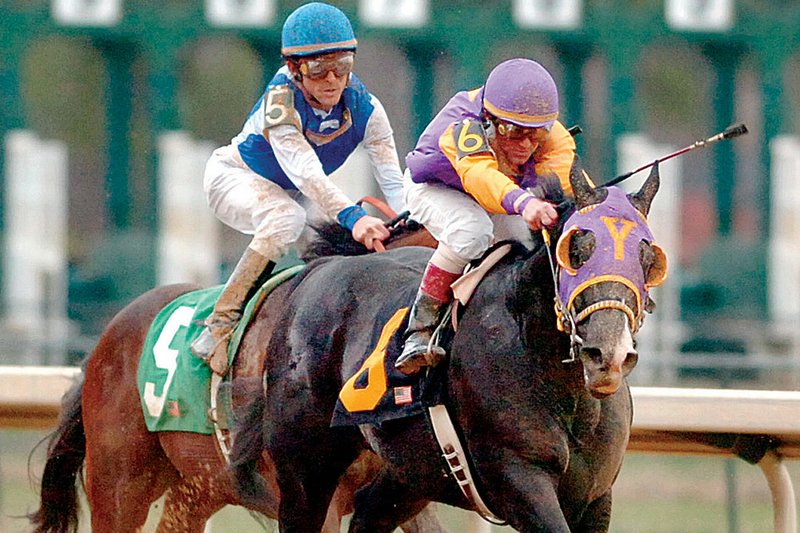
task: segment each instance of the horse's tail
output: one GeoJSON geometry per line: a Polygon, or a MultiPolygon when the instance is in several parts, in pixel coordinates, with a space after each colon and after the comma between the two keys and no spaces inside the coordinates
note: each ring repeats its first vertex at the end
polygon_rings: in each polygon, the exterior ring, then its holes
{"type": "Polygon", "coordinates": [[[84,427],[82,421],[82,396],[83,378],[79,382],[72,386],[64,396],[58,427],[49,437],[48,454],[41,481],[40,507],[36,512],[27,516],[35,528],[33,533],[75,533],[78,529],[79,504],[77,483],[84,483],[80,474],[86,456],[84,427]]]}

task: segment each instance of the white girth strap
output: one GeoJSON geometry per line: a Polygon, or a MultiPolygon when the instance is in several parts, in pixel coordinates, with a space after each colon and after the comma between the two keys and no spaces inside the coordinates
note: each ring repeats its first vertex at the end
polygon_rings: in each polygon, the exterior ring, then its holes
{"type": "Polygon", "coordinates": [[[446,408],[444,405],[437,405],[428,408],[434,433],[450,469],[464,495],[483,519],[493,524],[504,525],[507,523],[499,518],[490,511],[483,501],[474,484],[465,454],[446,408]]]}
{"type": "Polygon", "coordinates": [[[218,420],[218,389],[223,377],[213,371],[210,383],[210,402],[209,417],[212,422],[219,447],[222,454],[227,465],[230,461],[230,443],[226,434],[219,425],[218,420]]]}

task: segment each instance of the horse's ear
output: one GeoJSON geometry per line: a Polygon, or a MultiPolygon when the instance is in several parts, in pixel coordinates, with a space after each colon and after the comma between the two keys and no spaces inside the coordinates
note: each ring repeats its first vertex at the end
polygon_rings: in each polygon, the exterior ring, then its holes
{"type": "Polygon", "coordinates": [[[570,182],[575,199],[576,209],[581,209],[585,207],[599,203],[605,198],[605,195],[599,190],[594,187],[580,162],[579,156],[575,155],[570,171],[570,182]]]}
{"type": "Polygon", "coordinates": [[[645,284],[648,289],[654,287],[661,285],[666,280],[668,273],[667,255],[661,247],[651,242],[650,246],[654,254],[652,263],[646,274],[645,284]]]}
{"type": "Polygon", "coordinates": [[[641,213],[646,216],[648,215],[652,201],[660,186],[660,175],[658,162],[652,168],[648,177],[643,184],[639,191],[628,196],[634,207],[641,213]]]}

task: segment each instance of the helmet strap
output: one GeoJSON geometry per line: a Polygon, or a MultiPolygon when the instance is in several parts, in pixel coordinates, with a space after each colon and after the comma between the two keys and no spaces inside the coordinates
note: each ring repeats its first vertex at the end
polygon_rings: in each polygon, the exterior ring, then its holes
{"type": "MultiPolygon", "coordinates": [[[[493,121],[491,116],[488,112],[484,110],[482,118],[482,125],[487,139],[490,143],[490,146],[494,142],[496,135],[496,128],[493,121]]],[[[492,146],[493,150],[495,148],[492,146]]]]}
{"type": "Polygon", "coordinates": [[[299,64],[295,57],[288,56],[290,57],[285,57],[285,61],[292,75],[293,79],[299,83],[302,83],[302,79],[303,77],[299,67],[299,64]]]}
{"type": "Polygon", "coordinates": [[[316,108],[323,109],[323,104],[307,90],[303,83],[303,77],[298,68],[298,70],[293,75],[295,85],[299,87],[305,98],[312,106],[316,108]]]}

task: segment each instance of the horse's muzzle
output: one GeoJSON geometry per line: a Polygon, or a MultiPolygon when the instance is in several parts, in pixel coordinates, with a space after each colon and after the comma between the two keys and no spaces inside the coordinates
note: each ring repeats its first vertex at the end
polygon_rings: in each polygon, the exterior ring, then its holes
{"type": "Polygon", "coordinates": [[[586,388],[592,396],[598,399],[602,399],[614,394],[619,389],[623,382],[623,377],[621,373],[617,372],[613,372],[593,373],[585,372],[586,388]]]}
{"type": "Polygon", "coordinates": [[[616,393],[623,383],[625,377],[629,375],[638,362],[638,353],[634,350],[627,352],[624,357],[613,359],[607,363],[602,363],[602,356],[598,350],[583,348],[582,353],[582,360],[584,368],[584,376],[587,389],[595,398],[601,399],[616,393]]]}

